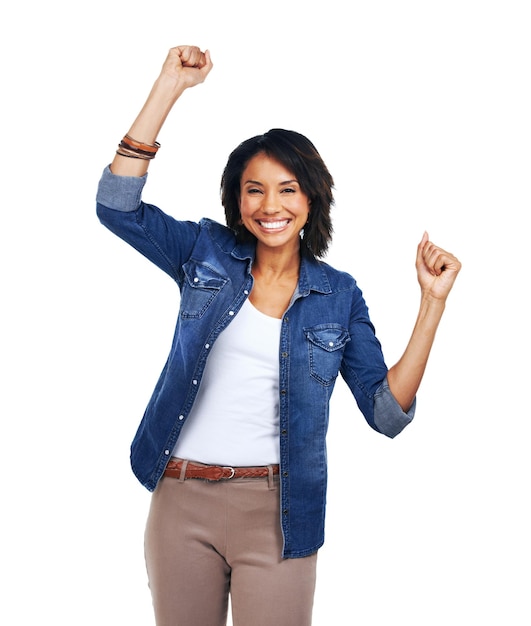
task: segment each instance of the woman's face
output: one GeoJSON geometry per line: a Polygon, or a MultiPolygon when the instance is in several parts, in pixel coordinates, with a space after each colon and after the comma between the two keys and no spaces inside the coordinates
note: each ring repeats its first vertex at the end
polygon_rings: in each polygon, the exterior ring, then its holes
{"type": "Polygon", "coordinates": [[[295,176],[278,161],[262,153],[254,156],[243,171],[240,186],[240,208],[242,224],[258,239],[258,245],[276,248],[299,249],[299,234],[307,221],[310,209],[308,197],[303,193],[295,176]]]}

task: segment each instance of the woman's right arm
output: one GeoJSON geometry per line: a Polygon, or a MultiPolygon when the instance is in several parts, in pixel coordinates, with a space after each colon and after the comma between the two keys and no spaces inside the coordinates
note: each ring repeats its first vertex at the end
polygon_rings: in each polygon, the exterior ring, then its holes
{"type": "Polygon", "coordinates": [[[115,157],[110,166],[106,167],[99,182],[97,196],[97,213],[101,223],[152,261],[178,282],[182,277],[182,264],[189,254],[197,236],[198,225],[191,222],[178,222],[155,207],[141,202],[141,194],[145,183],[149,160],[140,157],[156,153],[156,140],[161,127],[176,101],[186,89],[204,81],[212,67],[209,53],[192,46],[179,46],[171,49],[143,107],[121,144],[115,157]]]}
{"type": "MultiPolygon", "coordinates": [[[[158,135],[168,115],[176,101],[186,89],[203,82],[212,68],[212,64],[209,51],[202,52],[197,46],[178,46],[170,49],[161,71],[153,86],[143,107],[127,133],[128,141],[132,141],[134,148],[141,144],[147,146],[155,146],[158,135]]],[[[116,175],[140,177],[146,174],[150,159],[138,158],[134,157],[135,152],[125,149],[121,152],[131,155],[116,154],[110,166],[111,172],[116,175]]]]}

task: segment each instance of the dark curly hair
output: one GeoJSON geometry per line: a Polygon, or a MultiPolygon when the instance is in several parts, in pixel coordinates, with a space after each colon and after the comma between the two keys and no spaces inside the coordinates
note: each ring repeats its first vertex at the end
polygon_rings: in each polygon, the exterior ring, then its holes
{"type": "Polygon", "coordinates": [[[334,201],[332,189],[334,185],[332,177],[313,143],[303,135],[294,131],[279,129],[272,129],[264,134],[253,137],[244,141],[230,154],[221,179],[221,199],[225,212],[227,226],[234,231],[239,241],[252,241],[257,239],[241,224],[240,203],[240,187],[242,174],[250,160],[258,154],[264,154],[278,161],[294,174],[302,190],[310,201],[310,210],[308,222],[305,226],[301,248],[301,253],[316,257],[322,257],[326,254],[333,232],[330,213],[334,201]]]}

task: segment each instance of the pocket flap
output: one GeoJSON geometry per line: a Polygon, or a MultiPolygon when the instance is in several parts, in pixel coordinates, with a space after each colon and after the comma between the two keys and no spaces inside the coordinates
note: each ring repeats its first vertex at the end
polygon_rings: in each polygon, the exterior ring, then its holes
{"type": "Polygon", "coordinates": [[[325,324],[303,329],[307,338],[307,339],[315,345],[329,352],[331,352],[343,348],[350,339],[348,330],[337,324],[325,324]]]}
{"type": "Polygon", "coordinates": [[[209,265],[191,259],[182,266],[188,283],[193,288],[197,288],[217,290],[221,289],[228,279],[224,276],[220,275],[216,270],[209,265]]]}

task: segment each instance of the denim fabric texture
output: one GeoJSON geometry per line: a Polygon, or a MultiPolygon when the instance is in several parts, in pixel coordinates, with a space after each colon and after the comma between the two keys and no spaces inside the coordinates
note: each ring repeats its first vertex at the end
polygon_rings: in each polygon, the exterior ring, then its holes
{"type": "MultiPolygon", "coordinates": [[[[326,435],[329,417],[329,402],[339,373],[350,389],[359,409],[371,427],[389,437],[395,437],[414,417],[415,403],[406,414],[393,398],[386,381],[387,367],[361,292],[352,276],[318,260],[302,258],[298,286],[282,322],[279,351],[281,524],[284,539],[283,558],[304,557],[318,550],[324,542],[327,476],[326,435]]],[[[102,223],[172,277],[180,289],[180,308],[171,350],[131,445],[131,465],[136,477],[148,490],[153,491],[162,475],[183,425],[195,400],[210,349],[219,335],[237,314],[253,287],[252,267],[255,243],[239,244],[228,228],[208,218],[199,222],[179,221],[140,199],[147,177],[121,177],[113,175],[107,166],[100,181],[97,197],[97,214],[102,223]]]]}

